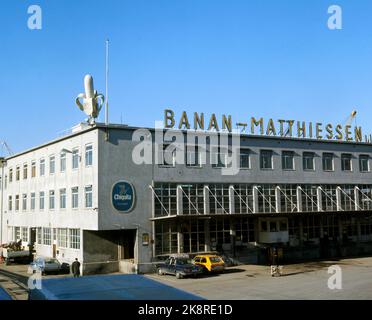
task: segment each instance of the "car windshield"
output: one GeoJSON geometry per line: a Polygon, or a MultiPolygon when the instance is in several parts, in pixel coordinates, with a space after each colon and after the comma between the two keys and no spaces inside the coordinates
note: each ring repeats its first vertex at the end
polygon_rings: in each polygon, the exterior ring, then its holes
{"type": "Polygon", "coordinates": [[[177,263],[178,265],[182,265],[191,264],[191,260],[189,259],[177,259],[177,263]]]}
{"type": "Polygon", "coordinates": [[[58,263],[59,262],[55,259],[49,259],[48,261],[47,259],[45,263],[50,264],[58,263]]]}
{"type": "Polygon", "coordinates": [[[213,263],[217,263],[221,262],[221,259],[218,257],[210,257],[210,261],[213,263]]]}

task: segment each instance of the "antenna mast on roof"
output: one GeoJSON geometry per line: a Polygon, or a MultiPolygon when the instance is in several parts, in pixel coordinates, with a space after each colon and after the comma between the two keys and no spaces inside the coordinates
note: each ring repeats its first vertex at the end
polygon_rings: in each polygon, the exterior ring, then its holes
{"type": "Polygon", "coordinates": [[[106,99],[105,116],[105,124],[108,125],[109,123],[109,115],[108,111],[109,107],[108,100],[108,84],[109,66],[109,39],[107,39],[106,42],[106,79],[106,99]]]}

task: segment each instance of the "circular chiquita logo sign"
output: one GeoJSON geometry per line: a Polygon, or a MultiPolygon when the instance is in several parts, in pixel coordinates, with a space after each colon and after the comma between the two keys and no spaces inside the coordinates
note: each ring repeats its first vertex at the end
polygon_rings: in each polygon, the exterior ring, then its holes
{"type": "Polygon", "coordinates": [[[135,201],[135,192],[134,188],[132,184],[126,181],[120,181],[116,183],[115,183],[112,189],[112,203],[115,209],[121,212],[129,212],[133,209],[135,201]]]}

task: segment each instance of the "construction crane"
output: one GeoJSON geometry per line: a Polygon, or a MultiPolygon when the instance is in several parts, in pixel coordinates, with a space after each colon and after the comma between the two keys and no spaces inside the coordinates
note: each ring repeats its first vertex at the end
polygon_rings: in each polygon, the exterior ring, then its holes
{"type": "Polygon", "coordinates": [[[1,151],[0,155],[3,154],[4,154],[4,149],[6,150],[9,156],[13,154],[13,152],[9,146],[6,142],[7,141],[0,141],[1,151]]]}
{"type": "Polygon", "coordinates": [[[351,126],[354,119],[356,119],[356,117],[357,111],[355,110],[353,110],[346,120],[345,122],[345,126],[351,126]]]}

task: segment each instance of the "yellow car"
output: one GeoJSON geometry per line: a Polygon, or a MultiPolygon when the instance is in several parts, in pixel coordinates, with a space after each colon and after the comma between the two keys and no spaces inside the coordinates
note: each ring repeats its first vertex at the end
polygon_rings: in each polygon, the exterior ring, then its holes
{"type": "Polygon", "coordinates": [[[199,255],[194,257],[193,262],[196,265],[203,267],[204,271],[213,272],[223,272],[225,268],[225,264],[222,258],[216,255],[199,255]]]}

